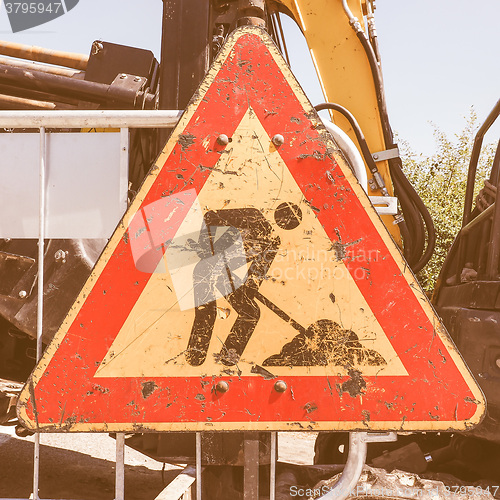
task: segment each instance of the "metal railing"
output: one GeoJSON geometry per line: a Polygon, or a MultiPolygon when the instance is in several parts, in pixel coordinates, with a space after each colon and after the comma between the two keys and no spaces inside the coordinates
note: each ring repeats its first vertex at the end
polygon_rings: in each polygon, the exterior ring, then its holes
{"type": "MultiPolygon", "coordinates": [[[[128,138],[129,128],[171,128],[177,123],[183,111],[69,111],[59,112],[27,111],[0,111],[0,128],[9,129],[29,129],[38,128],[40,133],[39,175],[38,240],[38,267],[37,304],[36,355],[37,364],[42,355],[44,266],[44,251],[46,216],[46,177],[48,168],[47,161],[46,128],[101,128],[105,129],[119,128],[121,132],[121,149],[120,162],[128,162],[128,138]]],[[[115,500],[124,500],[124,488],[125,472],[124,457],[125,437],[124,433],[118,433],[116,437],[115,500]]],[[[35,432],[34,443],[33,490],[32,499],[39,500],[40,450],[40,432],[35,432]]]]}

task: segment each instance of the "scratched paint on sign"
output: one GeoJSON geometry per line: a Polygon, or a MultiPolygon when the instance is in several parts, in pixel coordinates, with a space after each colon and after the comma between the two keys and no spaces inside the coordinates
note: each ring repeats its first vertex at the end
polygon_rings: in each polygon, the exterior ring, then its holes
{"type": "Polygon", "coordinates": [[[26,385],[18,407],[19,418],[27,427],[39,430],[101,431],[268,430],[465,430],[478,423],[484,412],[484,397],[359,184],[267,34],[254,26],[237,29],[223,48],[107,246],[69,314],[26,385]],[[284,141],[272,141],[279,134],[284,141]]]}
{"type": "MultiPolygon", "coordinates": [[[[254,112],[250,107],[232,136],[232,141],[221,156],[178,232],[143,293],[135,305],[96,373],[100,377],[163,377],[214,375],[233,373],[258,376],[256,367],[263,366],[275,376],[287,374],[307,375],[346,374],[353,368],[366,375],[407,375],[406,371],[341,259],[342,246],[333,246],[299,187],[254,112]],[[262,218],[262,234],[252,235],[253,253],[259,236],[264,240],[258,254],[265,262],[259,269],[257,295],[249,308],[238,311],[238,300],[245,292],[241,286],[232,293],[222,295],[209,306],[205,301],[201,315],[195,306],[194,274],[203,261],[186,242],[202,235],[203,211],[207,218],[212,213],[228,214],[226,224],[238,227],[238,221],[230,218],[239,215],[256,227],[262,218]],[[249,339],[233,363],[220,363],[232,331],[249,339]],[[207,320],[214,318],[204,333],[208,345],[192,345],[197,359],[189,351],[190,333],[207,320]],[[297,215],[288,225],[279,223],[280,208],[284,203],[297,208],[297,215]],[[245,331],[239,334],[237,321],[240,315],[251,316],[254,311],[255,316],[245,331]],[[303,343],[298,325],[306,331],[303,343]],[[299,324],[293,327],[287,316],[299,324]],[[331,348],[334,341],[342,347],[331,348]],[[341,344],[344,335],[348,345],[341,344]],[[168,350],[157,348],[168,344],[168,350]]],[[[245,253],[243,276],[247,278],[252,256],[245,253]]],[[[208,277],[215,282],[220,276],[216,273],[208,277]]],[[[379,254],[375,249],[370,257],[377,260],[379,254]]]]}

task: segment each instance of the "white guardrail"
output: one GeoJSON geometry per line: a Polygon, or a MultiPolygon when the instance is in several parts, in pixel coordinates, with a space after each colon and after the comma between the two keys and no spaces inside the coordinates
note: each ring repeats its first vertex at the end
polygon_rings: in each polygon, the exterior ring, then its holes
{"type": "MultiPolygon", "coordinates": [[[[36,361],[40,360],[42,352],[43,287],[44,283],[43,271],[44,263],[44,241],[46,237],[46,192],[48,165],[47,136],[52,134],[46,134],[46,128],[74,129],[87,128],[120,129],[120,135],[119,170],[128,172],[128,152],[129,128],[173,128],[178,121],[183,111],[174,111],[67,111],[61,112],[53,111],[49,112],[41,111],[0,111],[0,127],[8,131],[12,129],[39,129],[38,210],[38,232],[37,335],[37,346],[36,361]]],[[[124,453],[125,434],[119,432],[116,436],[115,500],[124,500],[124,480],[125,476],[124,453]]],[[[40,434],[36,432],[34,442],[33,492],[31,499],[39,500],[40,442],[40,434]]],[[[8,139],[22,138],[32,134],[0,134],[8,139]]],[[[6,164],[9,160],[3,156],[0,162],[6,164]]],[[[179,492],[179,500],[185,497],[184,493],[179,492]]],[[[79,134],[88,136],[101,134],[79,134]]],[[[190,489],[189,483],[185,486],[190,489]]]]}

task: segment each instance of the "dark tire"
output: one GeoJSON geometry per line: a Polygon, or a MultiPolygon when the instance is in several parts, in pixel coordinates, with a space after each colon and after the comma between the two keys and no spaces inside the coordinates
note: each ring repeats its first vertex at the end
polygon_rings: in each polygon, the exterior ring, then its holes
{"type": "Polygon", "coordinates": [[[349,449],[349,433],[342,432],[336,433],[320,432],[315,443],[314,465],[327,464],[345,464],[346,462],[349,449]]]}

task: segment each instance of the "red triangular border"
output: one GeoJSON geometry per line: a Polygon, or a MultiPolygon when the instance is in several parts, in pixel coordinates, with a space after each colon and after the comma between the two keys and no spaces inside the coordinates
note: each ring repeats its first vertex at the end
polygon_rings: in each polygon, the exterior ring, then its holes
{"type": "Polygon", "coordinates": [[[482,395],[462,360],[446,337],[423,292],[411,288],[397,260],[402,259],[387,237],[378,233],[386,230],[375,214],[366,211],[360,198],[363,194],[351,175],[335,159],[335,148],[266,33],[256,28],[243,28],[234,33],[212,68],[171,139],[188,134],[196,139],[190,146],[177,141],[162,164],[150,174],[157,177],[142,201],[141,208],[162,197],[193,188],[200,192],[223,148],[215,142],[220,133],[231,135],[250,105],[271,138],[277,133],[297,138],[292,145],[286,140],[279,153],[307,199],[316,210],[317,216],[332,242],[359,242],[346,247],[344,262],[410,376],[364,377],[367,389],[355,396],[336,390],[349,377],[282,377],[292,390],[280,395],[273,390],[274,381],[256,377],[242,377],[222,396],[213,391],[213,378],[154,378],[156,388],[150,396],[143,395],[142,388],[152,378],[94,378],[94,374],[151,276],[136,270],[123,225],[119,226],[111,241],[116,247],[99,274],[94,272],[74,307],[76,315],[65,331],[59,332],[23,392],[18,414],[26,426],[48,430],[138,431],[151,430],[260,429],[425,430],[465,429],[479,421],[484,410],[482,395]],[[377,260],[366,258],[374,248],[379,252],[377,260]],[[175,177],[181,167],[184,180],[175,177]]]}

